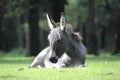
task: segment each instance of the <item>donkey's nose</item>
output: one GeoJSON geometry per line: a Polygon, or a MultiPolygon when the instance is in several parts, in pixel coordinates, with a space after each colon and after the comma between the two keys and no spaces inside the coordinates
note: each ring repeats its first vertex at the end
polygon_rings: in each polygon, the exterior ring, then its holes
{"type": "Polygon", "coordinates": [[[58,58],[57,57],[53,57],[49,59],[52,63],[56,63],[58,60],[58,58]]]}

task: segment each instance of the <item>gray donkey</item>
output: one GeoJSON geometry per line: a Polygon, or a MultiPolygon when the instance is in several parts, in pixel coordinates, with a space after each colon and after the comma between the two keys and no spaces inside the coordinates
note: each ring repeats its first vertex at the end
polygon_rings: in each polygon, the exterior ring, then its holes
{"type": "Polygon", "coordinates": [[[53,68],[70,67],[77,67],[84,66],[85,62],[85,58],[86,50],[85,46],[82,44],[81,37],[78,33],[73,32],[73,31],[70,26],[70,24],[66,24],[66,20],[64,14],[61,14],[60,22],[59,24],[54,22],[49,16],[47,13],[47,16],[48,24],[51,30],[48,36],[49,44],[49,46],[41,51],[36,57],[32,63],[29,67],[30,68],[40,65],[40,66],[48,68],[53,68]]]}
{"type": "Polygon", "coordinates": [[[57,24],[57,27],[53,25],[53,23],[51,19],[48,21],[49,25],[49,26],[51,30],[48,36],[49,43],[50,49],[49,54],[49,58],[55,57],[59,58],[58,59],[57,63],[54,63],[60,65],[60,64],[64,65],[68,67],[75,67],[84,66],[85,60],[86,49],[84,45],[83,45],[81,41],[77,41],[73,38],[75,35],[75,33],[71,30],[67,28],[66,27],[66,19],[64,13],[62,13],[61,16],[60,21],[60,25],[58,26],[57,24]]]}

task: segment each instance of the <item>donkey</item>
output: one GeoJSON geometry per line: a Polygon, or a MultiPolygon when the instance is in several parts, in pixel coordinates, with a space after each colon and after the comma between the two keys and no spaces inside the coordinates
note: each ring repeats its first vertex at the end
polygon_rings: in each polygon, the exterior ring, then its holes
{"type": "MultiPolygon", "coordinates": [[[[77,67],[84,66],[85,61],[85,57],[86,49],[84,45],[82,43],[81,39],[82,39],[80,35],[77,33],[75,31],[74,33],[70,24],[66,24],[66,22],[64,14],[61,14],[60,22],[59,24],[54,22],[48,14],[47,15],[48,24],[49,26],[51,31],[50,32],[48,36],[49,44],[49,46],[41,51],[34,60],[31,65],[26,68],[30,68],[40,65],[42,67],[50,68],[54,68],[69,67],[77,67]]],[[[21,70],[24,68],[19,69],[21,70]]]]}
{"type": "MultiPolygon", "coordinates": [[[[49,54],[50,56],[49,52],[50,50],[50,46],[47,47],[40,52],[35,58],[31,65],[30,64],[29,68],[35,67],[39,65],[42,67],[50,68],[54,68],[67,67],[68,64],[70,64],[69,61],[70,63],[71,59],[65,52],[59,59],[54,58],[50,58],[49,54]]],[[[73,40],[79,43],[81,42],[82,38],[79,34],[80,33],[74,32],[72,33],[73,37],[73,40]]],[[[72,31],[73,31],[72,26],[69,24],[67,24],[66,27],[67,28],[72,31]]],[[[58,22],[57,24],[59,25],[58,22]]]]}
{"type": "Polygon", "coordinates": [[[48,22],[49,26],[51,30],[48,36],[49,43],[50,49],[49,54],[49,58],[52,58],[57,57],[58,59],[58,60],[56,64],[64,64],[66,66],[71,67],[75,67],[84,66],[85,62],[85,58],[86,50],[85,46],[83,45],[81,41],[78,41],[80,42],[74,40],[73,38],[75,34],[74,33],[74,32],[67,28],[66,27],[66,19],[64,13],[62,13],[61,16],[60,21],[60,25],[54,26],[52,19],[51,20],[47,14],[48,22]]]}

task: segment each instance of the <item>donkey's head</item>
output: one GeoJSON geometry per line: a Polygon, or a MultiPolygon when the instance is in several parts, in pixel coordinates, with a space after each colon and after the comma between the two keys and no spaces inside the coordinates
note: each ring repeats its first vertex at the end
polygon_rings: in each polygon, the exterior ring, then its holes
{"type": "Polygon", "coordinates": [[[64,14],[63,13],[61,14],[60,23],[59,24],[55,23],[49,16],[48,14],[47,16],[48,24],[51,30],[48,36],[49,43],[50,47],[50,52],[49,50],[50,54],[49,52],[49,58],[53,57],[57,57],[57,58],[61,57],[61,56],[65,51],[66,53],[67,48],[68,50],[68,45],[69,41],[68,43],[69,35],[68,37],[69,33],[66,29],[66,20],[64,14]]]}

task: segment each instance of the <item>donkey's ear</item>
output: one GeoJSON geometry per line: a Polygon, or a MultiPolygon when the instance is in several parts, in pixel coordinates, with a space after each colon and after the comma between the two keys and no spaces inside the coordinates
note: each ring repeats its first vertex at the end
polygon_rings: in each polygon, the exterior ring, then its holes
{"type": "Polygon", "coordinates": [[[82,37],[80,33],[78,32],[72,32],[71,34],[73,39],[78,42],[80,42],[82,39],[82,37]]]}
{"type": "Polygon", "coordinates": [[[48,24],[51,30],[54,28],[54,25],[53,25],[49,15],[48,14],[46,15],[47,17],[48,24]]]}
{"type": "Polygon", "coordinates": [[[66,21],[64,13],[62,11],[60,21],[60,27],[62,31],[64,31],[66,26],[66,21]]]}

